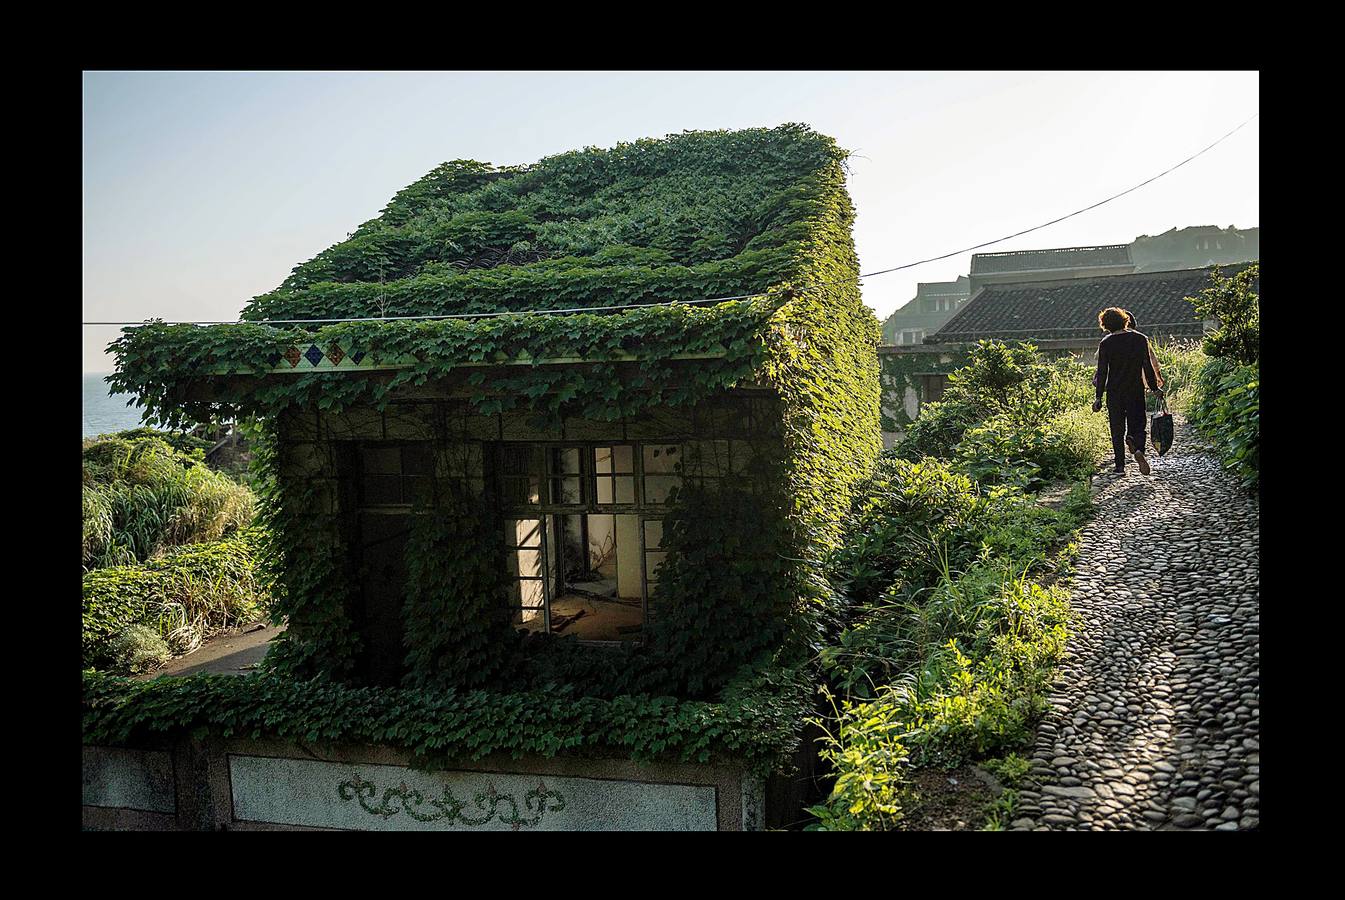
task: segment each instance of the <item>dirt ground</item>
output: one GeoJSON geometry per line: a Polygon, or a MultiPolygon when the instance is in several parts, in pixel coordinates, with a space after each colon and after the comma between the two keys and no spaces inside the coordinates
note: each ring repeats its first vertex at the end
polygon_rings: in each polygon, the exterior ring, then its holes
{"type": "Polygon", "coordinates": [[[910,808],[903,823],[903,830],[916,831],[980,831],[987,821],[987,806],[1000,795],[1002,788],[994,778],[979,768],[970,765],[951,770],[938,768],[918,769],[913,773],[913,795],[910,808]]]}

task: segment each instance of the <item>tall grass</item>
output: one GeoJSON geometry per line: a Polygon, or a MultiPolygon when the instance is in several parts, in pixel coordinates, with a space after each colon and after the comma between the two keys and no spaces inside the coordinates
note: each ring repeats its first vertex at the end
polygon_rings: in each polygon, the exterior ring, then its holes
{"type": "Polygon", "coordinates": [[[1152,344],[1165,383],[1164,388],[1168,405],[1171,411],[1187,415],[1198,390],[1198,374],[1209,358],[1202,350],[1197,340],[1152,344]]]}
{"type": "Polygon", "coordinates": [[[83,570],[140,563],[160,555],[174,547],[203,542],[216,541],[246,526],[254,516],[255,498],[251,491],[206,467],[198,450],[177,450],[158,436],[138,435],[131,437],[115,436],[86,441],[83,450],[83,511],[82,556],[83,570]]]}
{"type": "Polygon", "coordinates": [[[272,585],[258,566],[260,535],[258,529],[246,529],[225,540],[173,549],[144,564],[98,568],[83,575],[83,648],[85,665],[105,666],[111,659],[113,642],[130,625],[144,626],[167,640],[174,652],[188,652],[210,635],[225,628],[248,621],[266,612],[272,585]]]}

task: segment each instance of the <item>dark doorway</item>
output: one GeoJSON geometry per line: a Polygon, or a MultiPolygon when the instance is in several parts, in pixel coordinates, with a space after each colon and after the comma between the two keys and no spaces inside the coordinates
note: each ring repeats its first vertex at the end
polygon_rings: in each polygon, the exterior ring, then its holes
{"type": "Polygon", "coordinates": [[[381,685],[397,685],[404,671],[403,618],[407,579],[406,550],[412,522],[411,514],[362,511],[360,515],[360,570],[364,647],[363,669],[368,682],[381,685]]]}

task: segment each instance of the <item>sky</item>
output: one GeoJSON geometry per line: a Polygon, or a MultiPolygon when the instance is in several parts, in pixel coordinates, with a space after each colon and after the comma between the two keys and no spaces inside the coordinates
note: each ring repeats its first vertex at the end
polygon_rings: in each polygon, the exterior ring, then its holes
{"type": "MultiPolygon", "coordinates": [[[[1257,72],[86,72],[83,77],[83,320],[233,320],[250,298],[275,288],[291,270],[377,215],[393,194],[447,159],[470,158],[501,165],[525,164],[564,151],[693,130],[771,127],[788,122],[805,122],[851,151],[849,189],[857,211],[854,235],[862,272],[897,266],[1009,235],[1097,202],[1154,176],[1215,141],[1260,110],[1257,72]]],[[[1259,226],[1259,117],[1200,158],[1117,201],[986,251],[1119,243],[1189,225],[1259,226]]],[[[952,280],[969,271],[970,253],[863,281],[863,299],[882,319],[915,296],[917,282],[952,280]]],[[[83,372],[110,372],[114,360],[103,350],[119,329],[84,326],[83,372]]]]}

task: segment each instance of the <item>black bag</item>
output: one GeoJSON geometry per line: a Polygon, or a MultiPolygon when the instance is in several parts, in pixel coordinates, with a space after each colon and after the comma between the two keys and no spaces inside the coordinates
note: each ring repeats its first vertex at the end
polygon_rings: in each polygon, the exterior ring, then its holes
{"type": "Polygon", "coordinates": [[[1165,395],[1159,395],[1159,402],[1160,408],[1152,415],[1150,431],[1152,444],[1157,453],[1161,456],[1171,447],[1174,439],[1174,425],[1173,418],[1167,407],[1165,395]]]}

